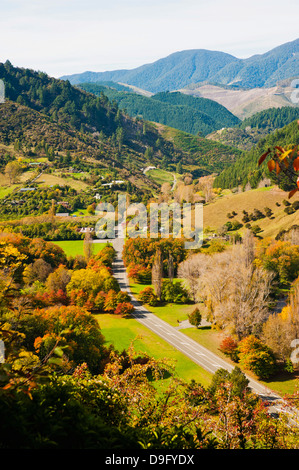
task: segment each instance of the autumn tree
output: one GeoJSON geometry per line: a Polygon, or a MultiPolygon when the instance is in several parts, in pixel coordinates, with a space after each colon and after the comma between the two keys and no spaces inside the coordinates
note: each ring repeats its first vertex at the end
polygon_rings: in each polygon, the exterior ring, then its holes
{"type": "Polygon", "coordinates": [[[178,277],[184,279],[184,282],[190,294],[193,301],[196,301],[198,292],[199,291],[198,286],[199,278],[201,271],[200,259],[206,259],[204,258],[199,258],[197,254],[189,255],[187,259],[181,263],[178,268],[178,277]]]}
{"type": "Polygon", "coordinates": [[[174,274],[174,270],[173,257],[171,253],[169,253],[168,262],[168,276],[171,282],[172,280],[173,282],[174,274]]]}
{"type": "MultiPolygon", "coordinates": [[[[195,272],[198,280],[197,285],[196,298],[204,302],[206,309],[206,315],[221,328],[235,334],[239,339],[254,332],[258,333],[263,323],[268,316],[268,304],[273,274],[251,263],[248,264],[248,254],[246,245],[238,244],[225,252],[208,255],[201,253],[190,256],[190,262],[192,266],[191,276],[195,272]]],[[[188,272],[189,258],[183,264],[181,272],[188,272]]]]}
{"type": "Polygon", "coordinates": [[[161,185],[161,192],[163,196],[163,200],[166,202],[168,202],[170,198],[171,194],[171,186],[169,182],[166,182],[161,185]]]}
{"type": "Polygon", "coordinates": [[[270,377],[277,369],[277,365],[276,361],[275,356],[272,350],[259,339],[253,335],[249,335],[241,340],[238,345],[238,354],[240,367],[249,370],[253,372],[260,378],[265,379],[270,377]]]}
{"type": "Polygon", "coordinates": [[[152,283],[154,287],[155,291],[156,294],[159,299],[161,299],[162,289],[163,271],[162,254],[162,253],[160,249],[158,248],[156,252],[152,268],[152,283]]]}
{"type": "Polygon", "coordinates": [[[198,183],[197,186],[200,191],[202,191],[204,198],[206,203],[210,202],[213,199],[214,195],[213,189],[214,177],[212,176],[206,176],[200,178],[198,183]]]}
{"type": "Polygon", "coordinates": [[[22,171],[22,168],[20,164],[16,161],[11,161],[13,162],[8,162],[5,168],[5,174],[9,179],[10,184],[16,183],[17,182],[22,171]]]}
{"type": "Polygon", "coordinates": [[[50,264],[45,261],[44,260],[39,258],[25,268],[23,274],[23,279],[26,284],[31,284],[36,281],[39,281],[44,282],[52,271],[53,270],[50,264]]]}
{"type": "Polygon", "coordinates": [[[299,245],[293,245],[290,241],[274,240],[267,238],[260,241],[257,245],[257,253],[256,257],[257,259],[256,264],[271,272],[275,273],[276,277],[281,285],[287,285],[295,279],[299,271],[299,245]]]}
{"type": "Polygon", "coordinates": [[[71,272],[63,265],[61,265],[52,272],[48,276],[45,284],[47,289],[50,291],[54,291],[56,292],[60,290],[65,291],[68,284],[71,279],[71,272]]]}
{"type": "Polygon", "coordinates": [[[278,313],[271,315],[267,320],[263,326],[262,335],[263,340],[267,346],[271,348],[278,358],[283,361],[289,361],[292,351],[292,341],[299,338],[299,278],[294,283],[291,289],[287,305],[278,313]]]}
{"type": "Polygon", "coordinates": [[[84,254],[87,264],[92,256],[93,250],[93,241],[92,236],[89,230],[87,230],[84,237],[83,247],[84,251],[84,254]]]}

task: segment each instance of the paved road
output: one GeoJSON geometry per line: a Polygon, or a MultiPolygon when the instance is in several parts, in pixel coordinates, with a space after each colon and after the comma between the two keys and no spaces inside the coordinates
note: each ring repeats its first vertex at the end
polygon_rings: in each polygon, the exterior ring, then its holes
{"type": "MultiPolygon", "coordinates": [[[[131,292],[130,289],[125,267],[122,258],[122,250],[124,242],[123,238],[117,238],[113,240],[110,240],[116,250],[117,255],[113,265],[113,270],[114,276],[119,283],[121,290],[127,291],[131,297],[135,309],[133,316],[135,319],[159,336],[175,348],[184,354],[201,367],[213,374],[220,368],[227,369],[230,373],[235,367],[185,335],[176,328],[170,325],[149,311],[141,304],[138,301],[131,292]]],[[[262,384],[248,377],[250,388],[265,400],[273,401],[273,405],[280,401],[280,397],[262,384]]],[[[121,229],[118,232],[121,237],[121,229]]],[[[273,409],[273,411],[278,411],[278,409],[273,409]]]]}

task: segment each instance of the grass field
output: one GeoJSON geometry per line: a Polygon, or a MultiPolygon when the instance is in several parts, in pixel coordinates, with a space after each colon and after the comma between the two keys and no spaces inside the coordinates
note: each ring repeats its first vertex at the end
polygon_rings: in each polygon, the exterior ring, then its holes
{"type": "MultiPolygon", "coordinates": [[[[72,241],[66,240],[68,241],[55,241],[54,243],[61,247],[64,251],[65,253],[68,257],[70,256],[74,257],[77,255],[83,255],[84,251],[83,247],[84,241],[82,240],[76,240],[72,241]]],[[[96,254],[106,246],[106,243],[94,243],[93,246],[93,253],[96,254]]]]}
{"type": "Polygon", "coordinates": [[[168,171],[160,169],[152,169],[146,172],[146,176],[147,176],[154,180],[157,184],[161,185],[166,182],[172,184],[174,180],[173,174],[168,171]]]}
{"type": "MultiPolygon", "coordinates": [[[[236,194],[230,193],[216,199],[212,202],[204,206],[203,217],[204,228],[210,227],[211,229],[216,230],[228,221],[227,213],[236,212],[237,214],[232,220],[236,220],[242,223],[243,211],[244,210],[251,214],[255,208],[260,210],[264,213],[265,207],[269,207],[273,212],[273,218],[266,217],[262,219],[251,222],[252,226],[257,225],[261,227],[262,231],[259,235],[263,237],[274,236],[282,229],[287,229],[293,225],[299,223],[299,210],[288,216],[284,211],[285,206],[282,201],[288,199],[288,193],[281,190],[276,187],[264,188],[256,189],[236,194]],[[276,206],[277,202],[281,206],[276,206]]],[[[299,199],[298,193],[289,201],[292,203],[299,199]]]]}
{"type": "MultiPolygon", "coordinates": [[[[156,307],[146,305],[147,309],[172,326],[178,326],[178,322],[180,322],[188,319],[187,315],[193,311],[197,306],[194,304],[181,304],[167,303],[169,304],[160,305],[156,307]]],[[[132,294],[138,297],[139,292],[147,287],[152,285],[138,284],[130,281],[130,286],[132,294]]]]}
{"type": "MultiPolygon", "coordinates": [[[[187,336],[221,357],[233,365],[238,365],[231,361],[218,349],[223,338],[223,334],[219,331],[214,330],[208,326],[204,326],[199,328],[181,328],[180,331],[187,336]]],[[[193,310],[197,305],[179,304],[168,304],[156,307],[147,306],[145,307],[160,318],[174,327],[178,326],[178,319],[180,322],[187,319],[187,314],[193,310]]],[[[262,382],[268,387],[280,394],[293,393],[296,388],[296,381],[297,377],[286,374],[280,374],[269,382],[262,382]]],[[[137,295],[147,285],[136,284],[131,282],[130,284],[131,290],[134,295],[137,295]]],[[[256,379],[249,371],[245,372],[256,379]]]]}
{"type": "Polygon", "coordinates": [[[73,188],[79,191],[85,189],[89,186],[86,183],[80,180],[76,180],[70,177],[64,178],[63,178],[57,174],[50,174],[44,173],[35,181],[41,186],[49,186],[58,184],[62,186],[64,185],[68,185],[73,188]]]}
{"type": "Polygon", "coordinates": [[[208,372],[201,368],[192,361],[177,350],[134,319],[124,319],[114,315],[106,314],[101,314],[96,316],[104,336],[108,344],[113,344],[115,348],[120,352],[124,349],[128,349],[132,342],[134,343],[134,349],[138,352],[146,353],[157,359],[167,358],[173,361],[177,375],[187,381],[193,379],[205,386],[209,386],[212,376],[208,372]]]}

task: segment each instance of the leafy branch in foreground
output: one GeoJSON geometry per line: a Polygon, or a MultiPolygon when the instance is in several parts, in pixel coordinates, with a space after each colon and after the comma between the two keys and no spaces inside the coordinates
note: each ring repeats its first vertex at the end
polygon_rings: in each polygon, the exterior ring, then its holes
{"type": "MultiPolygon", "coordinates": [[[[275,146],[271,149],[270,147],[259,159],[257,164],[261,165],[269,155],[271,158],[267,162],[268,168],[270,172],[275,171],[278,176],[282,172],[295,187],[289,193],[289,199],[299,190],[299,178],[298,174],[299,170],[299,157],[298,144],[292,148],[286,149],[280,146],[275,146]]],[[[299,126],[299,120],[298,122],[298,128],[299,126]]]]}

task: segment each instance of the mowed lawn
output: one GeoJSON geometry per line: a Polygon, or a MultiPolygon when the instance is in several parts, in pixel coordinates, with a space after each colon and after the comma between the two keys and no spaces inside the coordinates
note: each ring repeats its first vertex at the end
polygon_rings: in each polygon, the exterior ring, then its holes
{"type": "MultiPolygon", "coordinates": [[[[172,326],[178,326],[179,322],[181,322],[188,319],[188,314],[192,312],[196,308],[196,304],[181,304],[167,303],[155,307],[147,305],[144,305],[147,309],[172,326]]],[[[132,294],[138,298],[140,291],[147,287],[152,287],[152,285],[148,285],[135,283],[130,279],[130,286],[132,294]]]]}
{"type": "Polygon", "coordinates": [[[200,367],[161,338],[145,327],[135,319],[126,319],[110,314],[100,314],[96,316],[107,344],[113,344],[116,350],[120,352],[129,347],[133,343],[136,352],[145,353],[157,359],[168,358],[174,363],[177,375],[188,382],[193,379],[207,387],[210,383],[212,375],[200,367]]]}
{"type": "MultiPolygon", "coordinates": [[[[59,246],[63,249],[67,257],[74,257],[78,255],[84,255],[84,240],[68,240],[64,241],[58,241],[52,242],[59,246]]],[[[96,254],[103,249],[106,245],[106,243],[94,243],[93,246],[93,253],[96,254]]]]}

